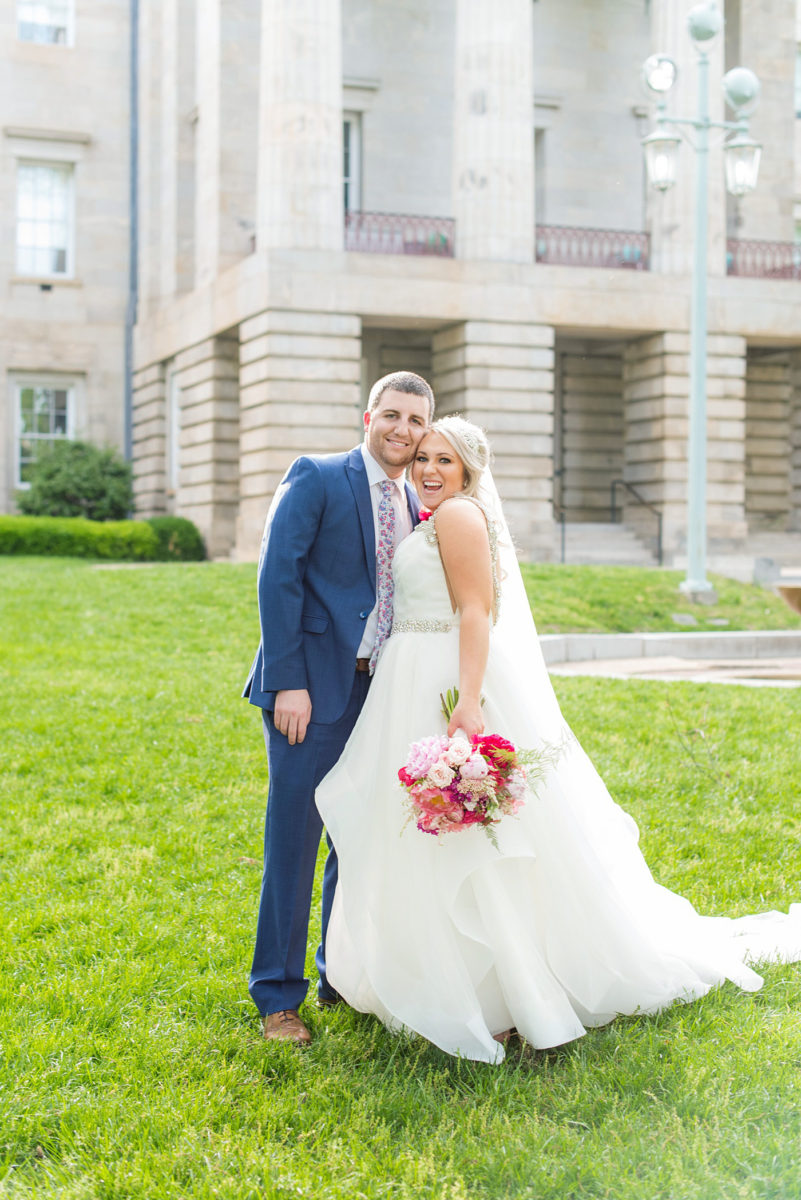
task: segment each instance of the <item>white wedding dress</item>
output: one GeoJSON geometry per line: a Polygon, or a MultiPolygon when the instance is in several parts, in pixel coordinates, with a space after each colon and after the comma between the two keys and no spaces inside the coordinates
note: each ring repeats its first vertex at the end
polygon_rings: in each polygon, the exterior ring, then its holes
{"type": "Polygon", "coordinates": [[[492,1034],[514,1027],[533,1047],[554,1047],[624,1014],[656,1012],[675,1001],[695,999],[726,979],[749,991],[763,983],[748,962],[801,959],[801,908],[735,920],[700,917],[688,901],[656,884],[639,849],[637,825],[615,802],[561,717],[528,612],[521,619],[520,572],[510,556],[498,561],[500,612],[492,633],[483,689],[486,731],[498,733],[524,748],[561,745],[558,761],[518,815],[496,825],[498,849],[479,828],[435,838],[406,823],[405,794],[396,777],[412,740],[446,732],[439,694],[458,684],[459,633],[431,521],[422,523],[397,549],[393,564],[395,591],[393,634],[383,649],[366,703],[341,759],[317,790],[317,803],[339,857],[339,880],[326,942],[327,979],[355,1009],[376,1014],[389,1028],[414,1030],[449,1053],[489,1062],[502,1061],[505,1051],[492,1034]],[[505,619],[507,599],[516,620],[505,619]]]}

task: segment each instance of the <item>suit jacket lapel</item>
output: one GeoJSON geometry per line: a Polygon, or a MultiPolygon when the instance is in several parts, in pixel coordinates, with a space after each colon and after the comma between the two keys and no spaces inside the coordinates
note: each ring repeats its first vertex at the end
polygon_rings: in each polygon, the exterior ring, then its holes
{"type": "Polygon", "coordinates": [[[420,503],[416,492],[407,481],[405,487],[408,507],[413,528],[418,524],[420,519],[419,514],[420,503]]]}
{"type": "Polygon", "coordinates": [[[375,532],[370,494],[366,471],[360,447],[356,447],[349,454],[346,465],[346,472],[355,500],[359,517],[367,566],[373,588],[376,588],[376,569],[375,532]]]}

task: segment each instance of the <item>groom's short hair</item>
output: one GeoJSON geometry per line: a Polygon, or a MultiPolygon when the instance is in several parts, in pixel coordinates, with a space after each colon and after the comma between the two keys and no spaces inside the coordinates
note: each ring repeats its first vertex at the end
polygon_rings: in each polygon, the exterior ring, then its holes
{"type": "Polygon", "coordinates": [[[381,378],[372,386],[368,400],[367,411],[372,413],[378,405],[384,392],[391,390],[409,394],[418,395],[427,399],[429,403],[429,421],[433,420],[435,401],[433,391],[427,381],[417,374],[407,371],[396,371],[381,378]]]}

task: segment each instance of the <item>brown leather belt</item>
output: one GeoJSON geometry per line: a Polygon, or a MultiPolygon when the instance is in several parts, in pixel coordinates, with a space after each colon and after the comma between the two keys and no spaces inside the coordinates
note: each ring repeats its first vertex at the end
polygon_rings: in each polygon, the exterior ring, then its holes
{"type": "Polygon", "coordinates": [[[369,673],[369,658],[356,658],[356,672],[369,673]]]}

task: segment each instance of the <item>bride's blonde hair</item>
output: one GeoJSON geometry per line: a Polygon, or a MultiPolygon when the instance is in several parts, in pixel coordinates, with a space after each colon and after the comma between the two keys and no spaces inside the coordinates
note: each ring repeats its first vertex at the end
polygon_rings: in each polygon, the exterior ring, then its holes
{"type": "Polygon", "coordinates": [[[464,473],[463,494],[469,496],[475,495],[483,472],[490,462],[490,449],[486,433],[478,426],[458,415],[449,415],[436,420],[430,427],[429,432],[435,432],[446,438],[462,462],[464,473]]]}

